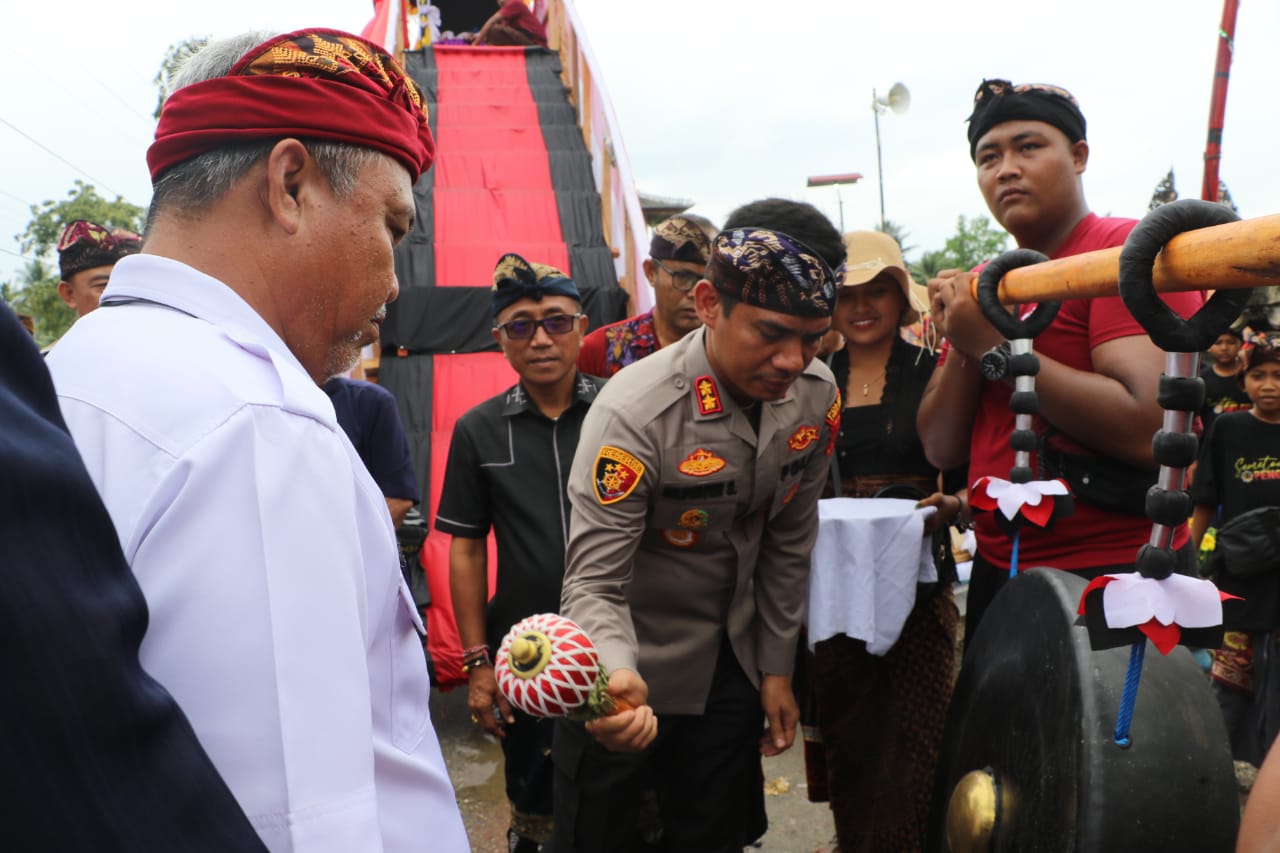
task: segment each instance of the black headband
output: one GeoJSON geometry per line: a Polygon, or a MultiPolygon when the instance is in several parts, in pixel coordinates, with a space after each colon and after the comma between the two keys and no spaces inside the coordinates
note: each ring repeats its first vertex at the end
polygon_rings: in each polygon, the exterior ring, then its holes
{"type": "Polygon", "coordinates": [[[1029,120],[1047,123],[1062,131],[1072,144],[1086,138],[1086,122],[1074,97],[1064,89],[1046,84],[1014,84],[1004,80],[983,80],[977,91],[972,112],[968,119],[968,135],[971,157],[976,162],[977,142],[996,125],[1012,120],[1029,120]]]}

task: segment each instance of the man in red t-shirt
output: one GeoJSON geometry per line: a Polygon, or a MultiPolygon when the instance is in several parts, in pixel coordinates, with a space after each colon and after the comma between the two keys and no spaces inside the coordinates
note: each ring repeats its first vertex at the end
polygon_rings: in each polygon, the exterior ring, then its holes
{"type": "MultiPolygon", "coordinates": [[[[994,218],[1013,236],[1018,245],[1058,258],[1121,245],[1137,221],[1093,215],[1085,202],[1082,180],[1089,154],[1084,118],[1073,96],[1061,88],[1037,84],[1016,86],[1004,80],[984,80],[976,95],[968,131],[979,187],[994,218]]],[[[1150,442],[1163,417],[1156,395],[1164,357],[1117,296],[1064,301],[1057,318],[1033,343],[1041,365],[1036,381],[1040,410],[1034,429],[1075,452],[1156,471],[1150,442]]],[[[933,320],[947,340],[943,356],[925,392],[918,415],[918,429],[930,462],[944,471],[968,464],[971,483],[983,476],[1008,477],[1015,455],[1009,444],[1015,418],[1009,406],[1013,377],[983,378],[983,355],[1005,343],[1003,337],[985,318],[971,294],[972,271],[947,270],[929,282],[933,320]]],[[[1138,549],[1149,537],[1152,525],[1143,515],[1107,512],[1077,496],[1074,514],[1058,521],[1050,533],[1024,526],[1019,543],[1019,568],[1046,565],[1091,577],[1111,571],[1132,571],[1138,549]]],[[[966,636],[970,638],[988,604],[1007,579],[1013,545],[986,512],[974,518],[978,546],[967,603],[966,636]]],[[[1162,296],[1183,317],[1203,303],[1198,292],[1162,296]]],[[[1176,533],[1174,546],[1192,567],[1185,524],[1176,533]]]]}
{"type": "Polygon", "coordinates": [[[473,42],[478,45],[509,46],[533,45],[548,46],[548,40],[545,28],[523,0],[499,0],[499,10],[484,25],[474,37],[473,42]]]}

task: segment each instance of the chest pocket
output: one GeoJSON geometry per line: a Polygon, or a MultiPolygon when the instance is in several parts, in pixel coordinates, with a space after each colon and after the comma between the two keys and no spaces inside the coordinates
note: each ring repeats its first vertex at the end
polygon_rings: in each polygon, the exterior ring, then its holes
{"type": "Polygon", "coordinates": [[[792,458],[788,459],[779,470],[779,478],[777,486],[769,503],[768,519],[771,519],[787,508],[796,497],[804,475],[814,451],[804,455],[796,454],[790,454],[792,458]]]}
{"type": "Polygon", "coordinates": [[[649,527],[664,530],[685,530],[700,534],[727,531],[733,527],[737,511],[737,495],[731,495],[699,497],[695,494],[680,497],[679,486],[665,484],[649,517],[649,527]]]}

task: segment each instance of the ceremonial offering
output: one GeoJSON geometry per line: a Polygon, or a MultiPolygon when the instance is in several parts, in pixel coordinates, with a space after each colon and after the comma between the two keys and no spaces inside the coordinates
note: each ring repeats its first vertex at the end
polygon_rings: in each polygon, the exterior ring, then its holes
{"type": "Polygon", "coordinates": [[[499,689],[512,704],[531,716],[544,717],[566,716],[576,720],[592,720],[632,709],[629,704],[607,692],[609,674],[599,662],[596,650],[582,628],[571,620],[556,614],[534,614],[517,623],[504,638],[495,661],[495,673],[499,689]]]}

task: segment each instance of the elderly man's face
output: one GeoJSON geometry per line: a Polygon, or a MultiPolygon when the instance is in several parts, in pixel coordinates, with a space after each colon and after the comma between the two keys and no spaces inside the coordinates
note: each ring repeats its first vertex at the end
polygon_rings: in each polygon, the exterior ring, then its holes
{"type": "Polygon", "coordinates": [[[380,157],[363,167],[353,191],[341,200],[320,192],[308,241],[311,263],[306,266],[311,280],[303,283],[304,292],[300,295],[304,324],[296,328],[305,340],[301,349],[291,339],[290,346],[312,375],[326,378],[349,371],[358,361],[361,348],[377,339],[386,304],[399,295],[392,250],[411,229],[414,217],[412,188],[406,168],[387,157],[380,157]]]}

